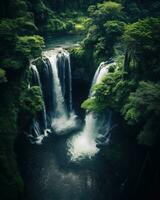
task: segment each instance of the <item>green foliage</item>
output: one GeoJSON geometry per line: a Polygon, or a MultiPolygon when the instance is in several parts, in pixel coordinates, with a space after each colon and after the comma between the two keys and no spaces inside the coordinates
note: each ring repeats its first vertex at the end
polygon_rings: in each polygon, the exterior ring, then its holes
{"type": "Polygon", "coordinates": [[[15,139],[17,135],[18,129],[18,125],[17,121],[19,108],[19,102],[18,100],[20,95],[20,91],[21,85],[18,78],[15,82],[10,80],[6,83],[5,84],[1,84],[0,91],[1,89],[0,98],[0,114],[1,112],[0,119],[0,172],[1,170],[0,179],[0,194],[2,199],[15,199],[15,200],[20,196],[22,195],[23,185],[22,180],[19,173],[16,161],[16,157],[14,151],[14,145],[15,139]]]}
{"type": "Polygon", "coordinates": [[[51,35],[56,32],[68,32],[72,29],[74,29],[74,22],[69,20],[56,15],[48,6],[44,0],[28,0],[30,1],[22,0],[2,0],[0,3],[0,57],[0,114],[0,169],[1,173],[0,178],[0,195],[2,199],[20,199],[22,193],[23,185],[16,163],[16,158],[14,152],[14,144],[18,133],[23,134],[26,127],[28,127],[31,120],[42,109],[43,103],[40,88],[35,86],[27,89],[28,76],[26,70],[29,63],[29,59],[37,57],[41,55],[41,51],[44,44],[42,37],[36,35],[39,33],[46,33],[45,30],[51,35]],[[23,79],[24,83],[19,80],[23,79]]]}
{"type": "Polygon", "coordinates": [[[159,10],[160,6],[160,5],[159,1],[154,0],[152,1],[144,1],[146,2],[134,1],[135,2],[131,1],[126,3],[125,6],[126,6],[125,10],[126,14],[127,12],[128,20],[133,23],[134,22],[147,17],[159,17],[160,15],[160,11],[159,13],[160,9],[159,10]]]}
{"type": "Polygon", "coordinates": [[[138,87],[136,91],[135,92],[130,94],[128,102],[127,102],[122,111],[122,113],[129,124],[135,124],[138,122],[144,124],[140,133],[138,136],[138,140],[140,144],[150,145],[149,146],[154,144],[156,136],[156,129],[158,130],[159,125],[157,121],[160,115],[160,84],[158,83],[147,82],[141,81],[143,82],[140,82],[138,87]]]}
{"type": "MultiPolygon", "coordinates": [[[[149,49],[149,46],[153,45],[154,43],[151,41],[154,36],[156,38],[154,39],[159,39],[158,35],[159,31],[159,29],[155,29],[159,27],[160,21],[159,19],[153,18],[146,18],[148,19],[140,20],[138,22],[131,24],[126,27],[126,30],[124,34],[124,39],[127,44],[130,48],[135,47],[138,51],[138,48],[143,48],[140,50],[144,50],[144,51],[149,49]]],[[[150,50],[154,50],[153,46],[150,50]]]]}
{"type": "Polygon", "coordinates": [[[7,81],[6,76],[6,72],[2,69],[0,67],[0,83],[5,82],[7,81]]]}
{"type": "Polygon", "coordinates": [[[81,59],[85,54],[85,53],[84,49],[80,46],[78,47],[72,48],[70,54],[71,52],[71,55],[76,57],[77,59],[81,59]]]}
{"type": "Polygon", "coordinates": [[[19,69],[25,67],[25,66],[22,60],[19,59],[15,60],[17,58],[13,57],[9,57],[11,58],[6,58],[1,61],[3,62],[1,62],[4,69],[15,69],[13,70],[19,69]]]}
{"type": "Polygon", "coordinates": [[[83,47],[81,46],[77,46],[79,47],[74,47],[70,49],[71,61],[72,59],[73,65],[73,71],[76,67],[77,71],[78,69],[83,67],[84,69],[85,65],[87,67],[88,65],[88,69],[85,70],[89,70],[89,65],[87,64],[89,61],[89,59],[90,55],[88,54],[87,53],[83,47]]]}
{"type": "MultiPolygon", "coordinates": [[[[67,32],[72,32],[70,31],[75,30],[76,26],[75,28],[75,24],[72,20],[68,20],[66,23],[65,28],[67,32]]],[[[78,30],[78,27],[77,28],[78,30]]]]}
{"type": "Polygon", "coordinates": [[[134,93],[134,91],[137,84],[133,81],[127,81],[122,79],[122,74],[119,72],[115,72],[113,73],[109,73],[102,81],[102,82],[94,87],[95,93],[95,97],[87,100],[82,104],[82,108],[90,110],[97,112],[103,112],[107,108],[111,108],[118,111],[122,114],[129,125],[135,125],[139,122],[142,126],[140,133],[138,136],[138,140],[140,144],[153,145],[155,141],[155,134],[156,130],[159,126],[157,123],[157,119],[160,115],[160,83],[144,82],[145,81],[140,82],[138,87],[134,93]]]}
{"type": "Polygon", "coordinates": [[[108,58],[112,57],[114,53],[114,46],[115,44],[123,33],[125,24],[122,20],[124,20],[123,6],[120,4],[115,2],[107,1],[109,2],[98,3],[98,4],[94,6],[90,6],[88,9],[89,15],[91,18],[89,25],[88,23],[89,28],[88,30],[88,34],[84,41],[84,45],[86,49],[93,48],[94,48],[93,56],[96,61],[96,64],[100,63],[105,57],[108,58]]]}
{"type": "Polygon", "coordinates": [[[55,18],[56,19],[51,19],[51,18],[47,21],[47,25],[45,27],[44,25],[45,31],[46,33],[50,35],[54,34],[58,32],[64,32],[66,27],[65,28],[65,23],[60,20],[55,18]]]}
{"type": "MultiPolygon", "coordinates": [[[[82,45],[71,50],[71,58],[74,66],[73,73],[76,71],[80,79],[86,80],[90,79],[93,74],[95,68],[101,61],[106,59],[115,55],[115,44],[122,41],[121,36],[123,36],[123,42],[127,49],[124,69],[122,66],[124,55],[121,59],[119,68],[110,67],[109,72],[102,82],[94,87],[95,97],[87,100],[82,105],[83,108],[97,112],[103,112],[106,108],[110,108],[118,112],[123,116],[127,123],[132,125],[138,131],[138,143],[146,145],[153,146],[159,132],[160,102],[159,86],[160,74],[159,46],[160,42],[160,19],[158,18],[160,5],[158,1],[116,1],[121,3],[107,1],[103,2],[100,0],[72,0],[68,1],[60,0],[1,0],[0,3],[0,67],[0,114],[0,154],[0,171],[2,172],[0,176],[1,185],[0,190],[4,195],[1,196],[2,199],[19,199],[19,195],[23,186],[16,164],[14,152],[14,142],[19,129],[23,132],[24,128],[30,119],[36,115],[42,108],[43,104],[41,91],[39,87],[35,86],[27,89],[27,78],[26,69],[29,59],[40,56],[42,48],[44,44],[43,39],[36,34],[47,36],[51,36],[56,33],[79,33],[87,31],[87,35],[82,45]],[[88,8],[89,18],[82,14],[78,9],[86,9],[89,5],[93,5],[88,8]],[[18,117],[22,120],[21,125],[18,124],[18,117]],[[24,79],[25,85],[19,80],[24,79]],[[128,22],[133,23],[126,26],[128,22]],[[74,8],[79,11],[73,11],[74,8]],[[123,34],[125,27],[125,34],[123,34]],[[136,22],[139,18],[140,21],[136,22]]],[[[118,146],[117,150],[114,145],[107,156],[116,160],[123,160],[118,146]]]]}
{"type": "Polygon", "coordinates": [[[6,49],[6,51],[8,47],[12,47],[13,48],[12,46],[14,45],[13,43],[15,42],[16,36],[16,26],[14,21],[9,19],[3,19],[5,20],[0,20],[0,37],[2,48],[0,51],[3,55],[5,53],[2,50],[6,49]]]}
{"type": "Polygon", "coordinates": [[[86,100],[82,103],[81,108],[92,111],[100,113],[101,112],[103,112],[106,107],[105,104],[101,103],[103,102],[99,103],[101,102],[95,98],[90,98],[86,100]]]}
{"type": "Polygon", "coordinates": [[[0,21],[0,38],[2,47],[0,50],[0,58],[1,58],[0,62],[1,66],[5,69],[18,69],[26,67],[27,64],[29,59],[35,57],[40,56],[42,48],[44,44],[43,38],[37,35],[29,35],[37,31],[37,29],[35,25],[34,25],[32,21],[24,21],[27,19],[24,17],[19,17],[21,18],[13,19],[14,20],[9,19],[5,19],[0,21]],[[21,34],[25,36],[22,36],[17,34],[21,34]],[[28,35],[24,35],[25,34],[29,34],[28,35]]]}
{"type": "MultiPolygon", "coordinates": [[[[17,110],[14,102],[9,104],[7,101],[5,104],[6,107],[7,105],[7,108],[2,108],[2,107],[0,108],[1,112],[2,113],[3,113],[3,116],[1,116],[0,121],[0,135],[5,133],[7,135],[11,137],[12,139],[15,135],[17,130],[17,110]],[[6,112],[4,114],[3,110],[4,111],[6,112]]],[[[10,95],[7,96],[11,97],[10,95]]],[[[13,98],[12,100],[14,100],[13,98]]]]}
{"type": "Polygon", "coordinates": [[[99,3],[95,6],[93,6],[89,7],[88,11],[90,16],[97,22],[94,23],[101,25],[106,21],[109,20],[121,19],[123,15],[122,10],[123,8],[121,4],[115,2],[109,1],[107,2],[99,3]]]}
{"type": "MultiPolygon", "coordinates": [[[[117,20],[108,20],[103,26],[106,35],[102,37],[102,36],[98,30],[98,24],[91,27],[88,38],[86,43],[88,46],[88,41],[96,46],[96,50],[94,53],[101,57],[105,54],[107,49],[104,43],[108,41],[107,45],[115,47],[116,40],[123,34],[122,40],[127,48],[127,50],[124,63],[123,61],[124,57],[119,56],[116,58],[120,58],[120,62],[118,61],[120,67],[116,69],[111,69],[104,79],[97,85],[93,89],[95,93],[94,98],[93,97],[87,100],[82,104],[82,108],[98,112],[103,112],[106,108],[110,108],[120,113],[129,125],[137,128],[138,137],[137,138],[139,143],[150,146],[154,145],[157,132],[159,126],[157,120],[160,116],[160,82],[159,84],[160,76],[159,64],[160,62],[159,56],[160,46],[160,39],[159,35],[160,19],[150,17],[126,26],[124,22],[117,20]],[[125,26],[125,32],[123,31],[125,26]]],[[[97,12],[96,7],[92,6],[90,12],[94,13],[97,12]]]]}
{"type": "Polygon", "coordinates": [[[138,72],[141,77],[143,76],[146,79],[151,79],[149,80],[157,79],[157,81],[160,77],[159,58],[160,44],[159,46],[160,40],[160,36],[159,38],[160,32],[160,19],[158,18],[146,18],[148,19],[141,20],[137,22],[127,26],[124,35],[124,40],[127,46],[129,54],[130,54],[131,60],[134,60],[135,65],[134,66],[136,72],[138,76],[138,72]]]}
{"type": "Polygon", "coordinates": [[[37,113],[41,111],[43,107],[43,103],[41,89],[37,86],[33,86],[27,90],[21,98],[21,102],[22,110],[27,113],[31,114],[32,116],[36,116],[37,113]]]}
{"type": "Polygon", "coordinates": [[[125,118],[129,123],[133,123],[140,120],[140,119],[144,119],[148,118],[152,115],[156,115],[155,116],[160,114],[160,84],[158,83],[147,82],[141,81],[143,82],[140,82],[138,87],[136,91],[135,92],[130,94],[129,98],[129,102],[124,106],[123,115],[124,113],[125,118]]]}
{"type": "Polygon", "coordinates": [[[93,62],[92,51],[88,51],[81,46],[77,46],[79,47],[74,47],[70,49],[70,55],[73,68],[72,69],[73,76],[77,79],[82,80],[85,82],[90,83],[90,79],[91,80],[95,70],[93,62]]]}
{"type": "Polygon", "coordinates": [[[92,104],[92,108],[89,104],[89,106],[88,108],[86,103],[84,108],[86,108],[90,110],[98,111],[97,107],[98,109],[99,107],[99,111],[102,111],[108,107],[109,107],[116,110],[116,111],[120,111],[122,107],[125,103],[129,93],[130,93],[130,91],[134,90],[136,83],[133,81],[127,81],[123,79],[124,74],[125,74],[122,70],[117,68],[113,72],[109,72],[103,79],[100,84],[95,85],[93,89],[95,93],[95,98],[91,100],[92,104]]]}
{"type": "Polygon", "coordinates": [[[18,19],[17,17],[15,21],[18,35],[27,35],[25,34],[30,35],[28,34],[33,35],[38,31],[38,29],[32,20],[32,19],[25,17],[19,17],[18,19]]]}
{"type": "Polygon", "coordinates": [[[18,40],[16,44],[16,51],[24,56],[29,59],[34,58],[35,58],[41,55],[42,48],[44,45],[44,43],[43,38],[37,35],[33,35],[35,36],[20,36],[17,38],[18,40]]]}
{"type": "Polygon", "coordinates": [[[89,18],[84,13],[80,11],[76,11],[68,10],[67,11],[60,13],[60,20],[64,23],[65,27],[65,30],[64,31],[70,34],[70,33],[73,34],[83,34],[86,30],[86,28],[88,21],[89,18]]]}
{"type": "Polygon", "coordinates": [[[111,39],[112,36],[114,38],[111,40],[115,41],[117,38],[118,37],[122,35],[124,30],[125,23],[121,21],[118,21],[115,20],[111,21],[107,21],[104,25],[105,31],[107,35],[107,39],[111,39]]]}

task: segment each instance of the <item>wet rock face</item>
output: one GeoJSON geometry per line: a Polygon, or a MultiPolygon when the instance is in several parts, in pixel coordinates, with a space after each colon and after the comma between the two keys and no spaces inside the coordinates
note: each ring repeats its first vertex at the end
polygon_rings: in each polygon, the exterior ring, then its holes
{"type": "Polygon", "coordinates": [[[89,91],[90,84],[84,80],[82,79],[80,79],[73,77],[72,84],[73,84],[72,88],[73,102],[73,106],[75,110],[76,114],[82,117],[84,117],[85,111],[86,110],[82,110],[81,106],[82,102],[86,99],[89,91]]]}
{"type": "Polygon", "coordinates": [[[72,61],[72,57],[71,57],[72,75],[72,88],[73,102],[73,106],[75,110],[76,114],[81,115],[79,116],[84,117],[85,111],[81,109],[81,105],[83,101],[87,98],[89,90],[91,84],[90,74],[86,72],[86,68],[79,65],[73,60],[72,61]]]}
{"type": "MultiPolygon", "coordinates": [[[[81,109],[81,103],[87,98],[89,90],[91,83],[91,75],[88,71],[87,73],[87,67],[83,66],[80,65],[82,64],[78,64],[78,58],[77,60],[72,58],[72,56],[71,55],[71,59],[72,77],[72,89],[73,103],[73,107],[75,110],[76,114],[81,115],[79,116],[83,117],[85,113],[85,111],[81,109]]],[[[45,77],[47,72],[46,73],[45,69],[43,60],[48,64],[49,67],[50,65],[48,59],[47,60],[44,56],[42,61],[42,59],[40,57],[35,63],[40,73],[42,80],[45,80],[44,84],[42,81],[42,86],[46,85],[44,86],[47,87],[50,83],[51,82],[46,82],[49,80],[43,77],[45,77]]],[[[47,110],[47,111],[50,110],[50,104],[51,104],[49,99],[51,99],[50,96],[51,94],[46,91],[48,91],[45,87],[43,90],[48,94],[45,94],[47,105],[46,104],[47,110]]]]}
{"type": "Polygon", "coordinates": [[[94,75],[95,71],[95,69],[93,63],[93,59],[91,59],[90,55],[83,51],[82,47],[73,47],[67,50],[70,52],[71,65],[72,69],[72,85],[73,93],[72,91],[73,97],[73,105],[77,114],[83,117],[85,112],[85,111],[81,109],[81,105],[84,100],[87,99],[89,91],[91,85],[91,81],[94,75]]]}
{"type": "Polygon", "coordinates": [[[88,77],[88,75],[90,74],[86,73],[86,69],[82,67],[80,68],[76,68],[73,72],[73,79],[78,81],[89,82],[88,77]]]}

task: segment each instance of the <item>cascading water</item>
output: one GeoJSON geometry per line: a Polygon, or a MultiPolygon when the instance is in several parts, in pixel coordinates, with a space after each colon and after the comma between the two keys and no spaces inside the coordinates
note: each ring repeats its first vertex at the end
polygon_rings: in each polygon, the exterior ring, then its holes
{"type": "MultiPolygon", "coordinates": [[[[105,132],[104,135],[109,137],[109,132],[111,124],[111,113],[109,110],[107,114],[108,115],[106,120],[103,120],[104,117],[101,117],[101,119],[98,119],[98,117],[95,113],[91,112],[87,112],[85,119],[85,125],[83,130],[80,134],[73,136],[73,138],[72,139],[68,141],[69,151],[69,155],[71,156],[71,160],[75,161],[78,160],[88,157],[90,158],[96,154],[99,150],[97,147],[98,144],[96,140],[102,137],[100,133],[102,128],[105,132]],[[106,122],[107,120],[107,123],[103,123],[106,122]]],[[[89,98],[94,98],[94,91],[92,90],[94,85],[100,83],[100,82],[104,76],[108,73],[108,70],[111,65],[115,65],[115,63],[110,63],[104,62],[102,63],[101,63],[96,72],[94,76],[89,94],[89,98]]],[[[108,142],[107,138],[105,142],[108,142]]]]}
{"type": "MultiPolygon", "coordinates": [[[[47,135],[47,118],[45,105],[44,103],[42,111],[38,113],[36,117],[33,120],[32,124],[30,128],[30,132],[29,136],[31,140],[32,143],[41,143],[42,139],[47,135]]],[[[31,82],[29,86],[30,88],[30,85],[35,85],[39,86],[39,87],[41,91],[42,97],[43,97],[42,87],[40,79],[40,76],[36,66],[31,63],[30,66],[30,68],[32,72],[32,78],[31,82]]]]}
{"type": "Polygon", "coordinates": [[[43,66],[39,73],[38,69],[37,69],[36,65],[32,65],[33,61],[31,62],[30,67],[32,74],[32,79],[30,85],[36,85],[40,87],[42,95],[44,102],[44,104],[42,112],[38,113],[31,126],[30,131],[29,137],[38,143],[42,141],[43,137],[47,135],[47,133],[51,130],[57,134],[63,134],[72,129],[76,128],[76,116],[72,108],[72,82],[71,72],[70,57],[69,52],[61,48],[55,48],[57,49],[43,52],[43,66]]]}
{"type": "MultiPolygon", "coordinates": [[[[51,130],[56,134],[62,135],[69,132],[76,127],[76,116],[72,108],[72,82],[71,72],[70,57],[69,53],[65,50],[61,48],[55,48],[57,49],[43,52],[43,67],[39,73],[36,65],[30,64],[30,68],[32,72],[32,85],[37,85],[40,87],[43,99],[44,99],[44,104],[42,112],[38,113],[37,117],[33,121],[32,125],[30,129],[30,134],[29,136],[39,143],[41,142],[43,138],[51,130]]],[[[69,146],[69,151],[72,160],[80,159],[86,157],[91,157],[97,153],[99,149],[96,147],[100,144],[98,142],[104,141],[105,136],[105,144],[109,139],[109,134],[111,117],[111,113],[109,110],[107,113],[107,122],[106,124],[106,116],[104,117],[101,115],[100,119],[95,113],[91,112],[87,112],[85,119],[85,125],[82,132],[80,134],[76,135],[68,142],[69,146]],[[105,133],[101,131],[102,127],[106,130],[105,133]]],[[[91,87],[89,94],[89,98],[94,98],[94,91],[92,90],[94,85],[99,83],[102,79],[108,72],[110,65],[116,65],[112,62],[113,63],[102,62],[98,68],[93,79],[91,87]]]]}
{"type": "Polygon", "coordinates": [[[51,126],[54,131],[59,134],[61,134],[72,128],[76,126],[76,117],[73,111],[72,106],[72,83],[70,59],[69,53],[65,50],[60,48],[57,48],[57,49],[49,51],[44,52],[44,56],[48,59],[47,65],[50,65],[50,71],[52,78],[52,101],[54,106],[52,106],[51,126]]]}

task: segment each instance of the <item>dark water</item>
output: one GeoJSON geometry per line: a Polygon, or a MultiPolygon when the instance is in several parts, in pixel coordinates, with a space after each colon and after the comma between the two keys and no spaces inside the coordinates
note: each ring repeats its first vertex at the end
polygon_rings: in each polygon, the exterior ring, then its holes
{"type": "Polygon", "coordinates": [[[101,156],[97,155],[94,158],[90,159],[83,160],[79,162],[72,162],[67,154],[67,148],[66,142],[70,136],[56,137],[51,136],[45,139],[44,144],[40,145],[32,145],[22,139],[19,146],[19,163],[20,169],[25,185],[25,200],[89,200],[107,200],[121,199],[120,197],[121,193],[120,188],[121,183],[118,181],[117,177],[116,172],[101,159],[101,156]]]}
{"type": "Polygon", "coordinates": [[[58,37],[54,37],[46,39],[46,48],[47,50],[51,50],[51,49],[59,47],[64,48],[68,48],[76,46],[79,46],[80,41],[85,37],[82,35],[66,35],[62,36],[64,35],[58,37]]]}

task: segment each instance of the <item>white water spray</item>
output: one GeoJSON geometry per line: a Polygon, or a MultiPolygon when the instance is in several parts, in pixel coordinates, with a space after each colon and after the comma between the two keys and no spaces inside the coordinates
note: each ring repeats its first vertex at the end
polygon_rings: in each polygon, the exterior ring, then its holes
{"type": "Polygon", "coordinates": [[[52,80],[53,87],[52,88],[53,97],[52,101],[54,102],[54,109],[53,113],[54,115],[51,121],[51,125],[55,132],[59,134],[61,134],[65,131],[76,126],[76,117],[73,111],[72,106],[72,90],[71,73],[70,58],[69,54],[66,50],[59,48],[57,48],[57,49],[49,51],[44,52],[44,56],[49,60],[51,66],[52,80]]]}
{"type": "MultiPolygon", "coordinates": [[[[98,121],[96,114],[92,112],[88,112],[86,115],[85,120],[85,125],[83,131],[81,132],[77,135],[73,136],[73,138],[72,139],[68,141],[69,151],[69,155],[71,156],[71,160],[74,161],[83,159],[87,157],[90,158],[94,156],[99,150],[97,147],[97,144],[96,139],[98,138],[99,134],[99,130],[100,126],[104,123],[99,124],[98,121]]],[[[100,83],[103,78],[108,72],[108,70],[111,65],[115,65],[115,63],[111,63],[109,64],[104,62],[102,63],[101,63],[97,70],[93,79],[89,95],[90,98],[94,98],[94,91],[92,90],[94,85],[100,83]]],[[[107,125],[110,126],[110,124],[107,125]]]]}
{"type": "MultiPolygon", "coordinates": [[[[32,132],[33,129],[34,135],[30,134],[29,135],[31,143],[34,143],[41,144],[42,141],[45,136],[47,136],[47,130],[48,132],[47,125],[47,116],[46,111],[45,104],[43,104],[42,112],[40,113],[39,114],[34,120],[33,118],[33,122],[32,125],[30,129],[31,131],[29,132],[32,132]],[[40,118],[41,116],[41,120],[40,118]]],[[[30,69],[32,70],[33,78],[33,84],[37,84],[35,85],[39,86],[41,93],[43,99],[43,95],[41,82],[39,73],[37,68],[36,65],[32,64],[32,61],[30,64],[30,69]]],[[[29,86],[30,88],[30,85],[29,86]]]]}

